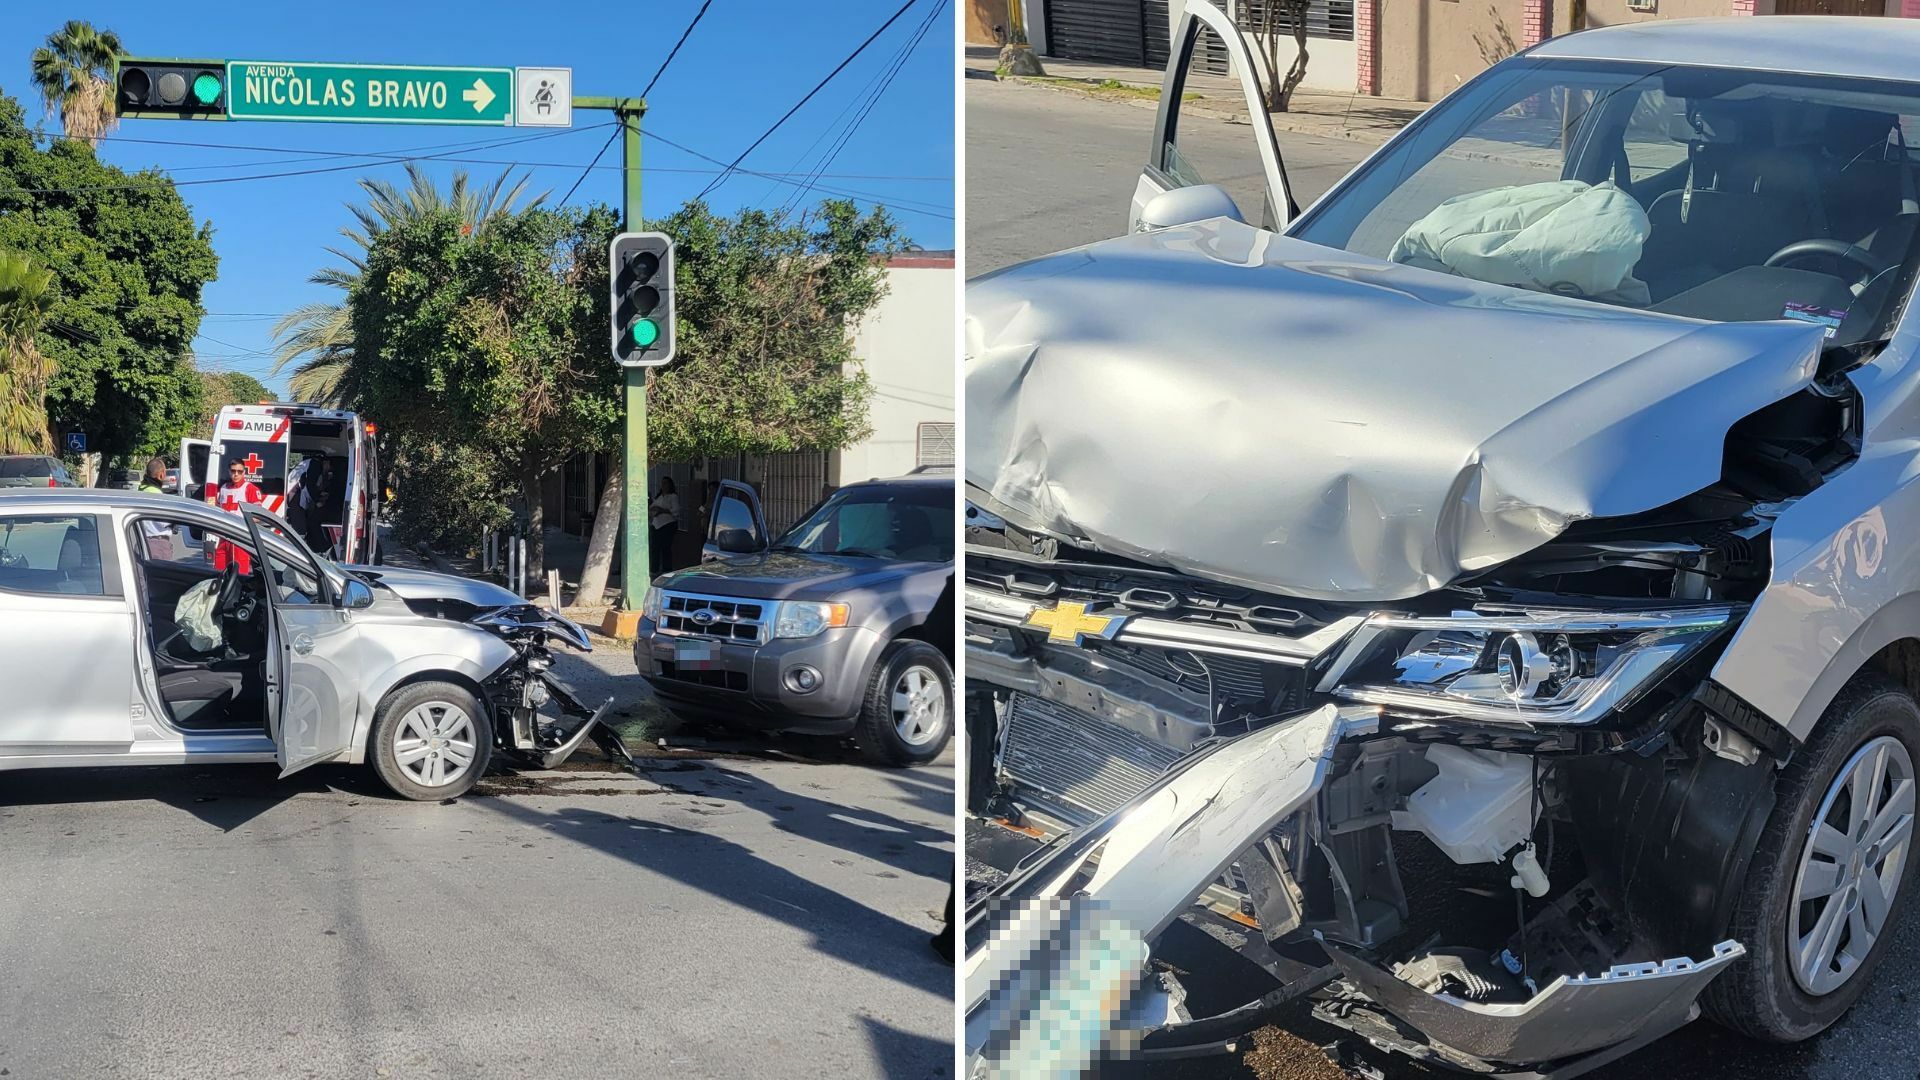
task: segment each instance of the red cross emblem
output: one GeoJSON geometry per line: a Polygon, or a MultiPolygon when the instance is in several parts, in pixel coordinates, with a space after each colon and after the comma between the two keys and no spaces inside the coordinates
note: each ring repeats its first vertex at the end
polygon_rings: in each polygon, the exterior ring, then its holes
{"type": "Polygon", "coordinates": [[[254,452],[250,452],[247,458],[243,459],[242,463],[247,469],[249,475],[257,475],[265,462],[254,452]]]}

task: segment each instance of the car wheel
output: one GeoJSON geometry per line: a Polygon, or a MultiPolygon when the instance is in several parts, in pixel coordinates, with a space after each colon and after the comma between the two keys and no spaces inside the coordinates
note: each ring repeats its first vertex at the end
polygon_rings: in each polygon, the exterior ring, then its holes
{"type": "Polygon", "coordinates": [[[475,695],[457,684],[436,681],[411,684],[389,695],[377,711],[370,734],[370,756],[374,770],[385,784],[399,796],[418,801],[441,800],[464,795],[487,770],[493,743],[490,722],[475,695]]]}
{"type": "Polygon", "coordinates": [[[945,657],[934,646],[922,641],[902,638],[887,645],[876,664],[857,723],[856,739],[867,759],[884,765],[905,766],[921,764],[937,758],[949,741],[953,731],[952,674],[945,657]]]}
{"type": "Polygon", "coordinates": [[[1721,1024],[1752,1037],[1777,1042],[1803,1041],[1832,1025],[1861,994],[1890,942],[1911,887],[1916,764],[1920,759],[1920,708],[1905,689],[1875,672],[1857,675],[1828,707],[1814,733],[1778,778],[1775,807],[1745,877],[1746,887],[1735,908],[1729,935],[1748,945],[1749,955],[1711,983],[1702,999],[1708,1013],[1721,1024]]]}

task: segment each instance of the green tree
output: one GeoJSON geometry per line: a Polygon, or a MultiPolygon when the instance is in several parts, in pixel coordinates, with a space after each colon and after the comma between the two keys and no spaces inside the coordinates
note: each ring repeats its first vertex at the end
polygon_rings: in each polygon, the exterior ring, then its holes
{"type": "Polygon", "coordinates": [[[53,444],[48,430],[45,400],[51,364],[38,350],[35,336],[54,299],[53,274],[34,266],[27,257],[15,252],[0,251],[0,454],[51,453],[53,444]]]}
{"type": "Polygon", "coordinates": [[[405,187],[369,177],[359,181],[368,198],[366,204],[349,204],[357,225],[341,230],[351,246],[328,249],[347,265],[321,268],[309,280],[341,291],[342,301],[316,302],[296,308],[276,322],[276,374],[289,363],[297,365],[288,380],[294,399],[350,408],[361,391],[366,370],[355,365],[351,316],[345,299],[364,269],[365,252],[372,239],[391,227],[430,213],[451,211],[471,233],[496,217],[513,209],[526,196],[527,178],[513,178],[510,168],[488,183],[475,186],[464,171],[456,173],[445,193],[418,163],[408,161],[405,187]]]}
{"type": "Polygon", "coordinates": [[[31,57],[31,78],[49,113],[58,112],[65,135],[97,145],[99,138],[116,125],[111,77],[115,58],[124,52],[120,39],[112,30],[98,30],[87,21],[70,19],[61,29],[49,35],[44,46],[35,49],[31,57]]]}
{"type": "Polygon", "coordinates": [[[203,314],[201,290],[218,272],[209,225],[197,224],[170,180],[152,171],[130,174],[100,162],[86,142],[62,140],[40,149],[16,101],[0,93],[0,248],[22,252],[54,275],[58,291],[37,337],[38,348],[53,364],[46,405],[52,426],[87,431],[94,449],[119,460],[169,451],[199,418],[201,385],[188,356],[203,314]]]}
{"type": "Polygon", "coordinates": [[[256,378],[244,372],[235,371],[217,372],[201,370],[198,374],[201,387],[201,411],[191,437],[202,439],[212,439],[214,418],[220,409],[230,404],[250,404],[275,398],[270,390],[256,378]]]}

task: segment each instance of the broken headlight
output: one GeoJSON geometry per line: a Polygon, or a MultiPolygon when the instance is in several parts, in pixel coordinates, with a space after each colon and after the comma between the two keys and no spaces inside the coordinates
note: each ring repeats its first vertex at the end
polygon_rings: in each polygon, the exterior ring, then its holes
{"type": "Polygon", "coordinates": [[[1733,608],[1721,606],[1614,614],[1590,612],[1482,611],[1443,617],[1372,616],[1362,628],[1361,660],[1337,675],[1336,694],[1351,700],[1398,710],[1496,723],[1588,725],[1619,709],[1703,647],[1733,621],[1733,608]]]}

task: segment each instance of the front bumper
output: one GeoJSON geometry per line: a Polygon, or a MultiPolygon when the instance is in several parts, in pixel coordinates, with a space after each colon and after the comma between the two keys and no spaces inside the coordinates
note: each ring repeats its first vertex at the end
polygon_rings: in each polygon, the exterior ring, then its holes
{"type": "Polygon", "coordinates": [[[850,732],[862,706],[871,672],[883,643],[877,633],[863,627],[842,627],[805,639],[781,638],[755,645],[670,633],[643,617],[633,651],[637,669],[663,701],[674,711],[715,717],[744,726],[832,735],[850,732]],[[789,686],[788,674],[804,666],[818,673],[818,685],[807,693],[789,686]]]}
{"type": "MultiPolygon", "coordinates": [[[[1143,977],[1154,942],[1236,859],[1320,795],[1341,741],[1375,733],[1379,714],[1370,707],[1326,705],[1196,751],[1118,810],[1039,849],[969,911],[965,976],[967,1053],[977,1076],[1071,1075],[1098,1057],[1179,1040],[1181,1024],[1142,1004],[1169,976],[1143,977]]],[[[1499,1074],[1552,1063],[1561,1077],[1575,1075],[1694,1018],[1704,986],[1747,950],[1736,941],[1722,942],[1703,960],[1681,957],[1609,966],[1593,973],[1557,977],[1522,1003],[1480,1003],[1420,989],[1352,950],[1321,940],[1328,961],[1308,984],[1331,984],[1324,997],[1341,1005],[1315,1014],[1382,1043],[1381,1032],[1399,1031],[1400,1049],[1458,1068],[1499,1074]]],[[[1265,1021],[1264,1013],[1248,1011],[1248,1029],[1265,1021]]]]}

